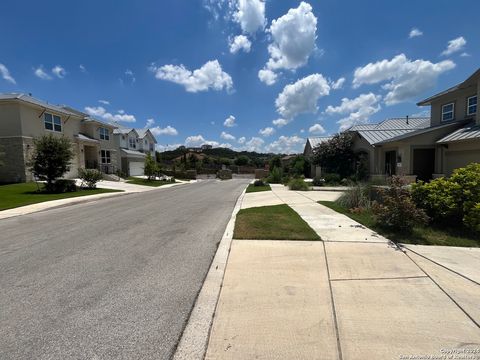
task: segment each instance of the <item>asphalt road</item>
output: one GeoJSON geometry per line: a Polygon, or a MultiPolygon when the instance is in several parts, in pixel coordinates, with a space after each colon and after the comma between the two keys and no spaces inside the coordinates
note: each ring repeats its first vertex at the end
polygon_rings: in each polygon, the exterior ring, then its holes
{"type": "Polygon", "coordinates": [[[232,180],[223,182],[209,180],[203,182],[72,206],[9,219],[0,220],[0,359],[166,359],[170,358],[180,337],[238,197],[249,180],[232,180]]]}

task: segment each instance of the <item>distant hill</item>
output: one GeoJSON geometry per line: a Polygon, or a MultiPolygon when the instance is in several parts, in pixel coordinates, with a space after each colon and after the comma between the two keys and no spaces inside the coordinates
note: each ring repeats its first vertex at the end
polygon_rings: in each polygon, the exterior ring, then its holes
{"type": "Polygon", "coordinates": [[[159,156],[162,161],[170,161],[181,156],[186,152],[198,152],[202,153],[211,158],[224,158],[233,160],[241,156],[246,156],[253,161],[258,160],[263,161],[267,161],[274,156],[279,155],[271,153],[270,154],[244,151],[239,152],[228,148],[220,148],[222,147],[207,149],[196,148],[192,151],[187,148],[183,147],[179,147],[179,148],[162,152],[158,152],[159,156]]]}

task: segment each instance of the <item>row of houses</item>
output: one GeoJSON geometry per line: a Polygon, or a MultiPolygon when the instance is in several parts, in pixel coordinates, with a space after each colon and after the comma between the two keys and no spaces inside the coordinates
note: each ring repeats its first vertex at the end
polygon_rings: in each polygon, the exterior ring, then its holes
{"type": "Polygon", "coordinates": [[[143,175],[144,160],[147,153],[155,156],[155,146],[157,142],[150,130],[129,128],[122,127],[100,121],[83,112],[67,106],[56,106],[26,94],[9,93],[0,95],[0,150],[4,153],[3,164],[0,168],[0,183],[33,181],[33,174],[29,171],[27,163],[34,149],[33,139],[46,134],[66,137],[72,142],[74,155],[69,171],[65,176],[69,178],[77,177],[79,168],[87,168],[98,169],[107,174],[115,174],[120,172],[128,176],[143,175]]]}
{"type": "MultiPolygon", "coordinates": [[[[480,91],[480,68],[463,82],[418,103],[417,106],[431,106],[431,114],[429,118],[419,117],[410,117],[389,119],[377,124],[368,124],[356,125],[347,130],[354,135],[354,151],[358,154],[358,158],[364,158],[371,178],[398,175],[404,176],[411,181],[420,180],[426,181],[437,177],[448,176],[457,168],[465,166],[473,162],[480,162],[480,114],[477,110],[478,98],[480,91]]],[[[314,137],[308,139],[304,149],[304,156],[312,157],[314,147],[332,137],[314,137]]],[[[317,166],[312,166],[312,176],[321,176],[321,168],[317,166]]]]}

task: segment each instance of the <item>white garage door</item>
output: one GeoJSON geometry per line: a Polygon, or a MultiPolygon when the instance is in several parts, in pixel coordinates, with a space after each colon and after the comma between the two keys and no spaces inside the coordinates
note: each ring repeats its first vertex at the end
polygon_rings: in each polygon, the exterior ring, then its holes
{"type": "Polygon", "coordinates": [[[144,175],[144,163],[142,162],[130,162],[129,165],[129,175],[132,176],[137,176],[144,175]]]}

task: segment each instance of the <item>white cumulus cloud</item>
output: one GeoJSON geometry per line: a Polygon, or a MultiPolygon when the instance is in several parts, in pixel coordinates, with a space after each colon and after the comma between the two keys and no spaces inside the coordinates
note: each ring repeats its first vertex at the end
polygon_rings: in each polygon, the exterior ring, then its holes
{"type": "Polygon", "coordinates": [[[373,84],[383,82],[387,82],[382,87],[389,91],[385,97],[385,104],[390,105],[406,101],[417,97],[424,92],[434,86],[439,75],[455,67],[455,63],[450,60],[446,60],[436,63],[420,59],[412,61],[403,54],[399,54],[390,60],[386,59],[357,68],[354,73],[353,87],[357,88],[363,84],[373,84]]]}
{"type": "Polygon", "coordinates": [[[225,120],[223,124],[226,127],[232,127],[236,126],[236,118],[232,115],[231,115],[226,119],[225,120]]]}
{"type": "MultiPolygon", "coordinates": [[[[150,130],[151,131],[153,135],[157,136],[162,135],[166,135],[173,136],[178,135],[178,131],[173,127],[169,125],[164,128],[162,128],[159,126],[151,127],[150,130]]],[[[148,119],[147,122],[148,124],[148,119]]]]}
{"type": "Polygon", "coordinates": [[[275,129],[272,127],[267,127],[263,129],[261,129],[259,130],[259,134],[265,137],[268,137],[275,133],[275,129]]]}
{"type": "Polygon", "coordinates": [[[285,154],[301,153],[305,142],[303,138],[296,136],[280,136],[277,140],[266,146],[266,150],[269,152],[285,154]]]}
{"type": "Polygon", "coordinates": [[[260,80],[261,81],[267,85],[272,85],[276,82],[277,78],[277,74],[271,70],[269,69],[260,69],[258,73],[258,77],[260,80]]]}
{"type": "Polygon", "coordinates": [[[66,75],[66,71],[62,66],[58,65],[56,65],[56,66],[52,68],[52,73],[59,78],[63,79],[66,75]]]}
{"type": "Polygon", "coordinates": [[[258,30],[262,30],[265,26],[266,22],[265,13],[265,0],[235,0],[236,10],[233,14],[233,17],[236,22],[239,23],[244,33],[254,34],[258,30]]]}
{"type": "Polygon", "coordinates": [[[135,122],[136,120],[135,116],[118,111],[116,115],[109,112],[101,106],[95,107],[89,107],[85,107],[85,112],[90,115],[109,122],[135,122]]]}
{"type": "Polygon", "coordinates": [[[346,80],[343,76],[335,81],[329,81],[329,86],[330,84],[331,89],[336,90],[341,89],[343,86],[346,80]]]}
{"type": "Polygon", "coordinates": [[[447,56],[459,51],[463,50],[467,42],[465,38],[462,36],[459,37],[449,41],[448,42],[447,48],[440,54],[446,56],[447,56]]]}
{"type": "Polygon", "coordinates": [[[183,145],[184,144],[175,143],[177,144],[157,144],[156,146],[156,150],[160,152],[171,150],[174,150],[183,145]]]}
{"type": "Polygon", "coordinates": [[[166,65],[159,67],[151,65],[149,69],[154,73],[156,78],[172,82],[184,86],[187,92],[193,92],[205,91],[212,89],[218,91],[225,89],[230,90],[233,85],[232,79],[228,73],[224,72],[218,60],[207,61],[202,67],[193,71],[188,70],[184,65],[166,65]]]}
{"type": "Polygon", "coordinates": [[[333,106],[328,106],[324,112],[330,115],[349,115],[337,121],[340,125],[340,131],[347,129],[356,124],[365,123],[367,122],[370,116],[381,110],[380,102],[382,98],[380,95],[376,95],[372,93],[358,95],[358,97],[353,99],[343,98],[340,105],[335,107],[333,106]]]}
{"type": "Polygon", "coordinates": [[[423,32],[421,31],[417,28],[412,28],[409,34],[409,38],[411,38],[418,37],[423,35],[423,32]]]}
{"type": "Polygon", "coordinates": [[[286,125],[291,121],[286,119],[280,118],[272,121],[272,124],[279,128],[280,128],[286,125]]]}
{"type": "Polygon", "coordinates": [[[246,141],[246,137],[242,136],[243,137],[241,137],[236,141],[240,144],[244,144],[246,141]]]}
{"type": "Polygon", "coordinates": [[[244,148],[248,151],[262,152],[262,148],[264,143],[264,140],[258,137],[252,137],[251,139],[245,142],[244,148]]]}
{"type": "Polygon", "coordinates": [[[38,68],[34,69],[34,75],[43,80],[50,80],[53,78],[44,70],[43,66],[39,66],[38,68]]]}
{"type": "MultiPolygon", "coordinates": [[[[272,42],[268,47],[270,57],[263,70],[276,71],[282,69],[294,70],[306,64],[311,54],[316,49],[315,40],[316,42],[317,19],[313,13],[311,5],[302,1],[297,8],[291,8],[285,15],[273,20],[270,27],[267,31],[271,34],[272,42]]],[[[267,84],[271,85],[275,82],[275,78],[268,72],[259,73],[259,78],[267,84]]]]}
{"type": "Polygon", "coordinates": [[[241,50],[247,53],[250,52],[251,47],[251,43],[249,39],[244,35],[238,35],[233,38],[230,42],[230,51],[233,55],[241,50]]]}
{"type": "Polygon", "coordinates": [[[312,74],[293,83],[285,86],[283,90],[278,96],[275,102],[276,108],[278,113],[287,119],[292,119],[297,115],[303,113],[315,113],[318,109],[317,102],[320,97],[328,95],[330,91],[330,87],[326,79],[320,74],[312,74]]]}
{"type": "Polygon", "coordinates": [[[235,136],[232,135],[224,131],[222,131],[222,133],[220,135],[221,138],[227,140],[235,140],[235,136]]]}
{"type": "Polygon", "coordinates": [[[98,100],[99,103],[106,105],[110,105],[110,102],[106,100],[100,99],[102,100],[98,100]]]}
{"type": "Polygon", "coordinates": [[[199,146],[205,143],[206,141],[204,137],[203,136],[199,134],[200,135],[195,135],[187,137],[185,140],[185,145],[188,146],[199,146]]]}
{"type": "Polygon", "coordinates": [[[16,84],[16,82],[14,78],[11,75],[8,69],[4,64],[0,63],[0,74],[3,79],[13,84],[16,84]]]}
{"type": "Polygon", "coordinates": [[[317,124],[312,125],[309,129],[309,133],[315,134],[317,135],[324,134],[326,132],[322,125],[321,125],[317,123],[317,124]]]}

